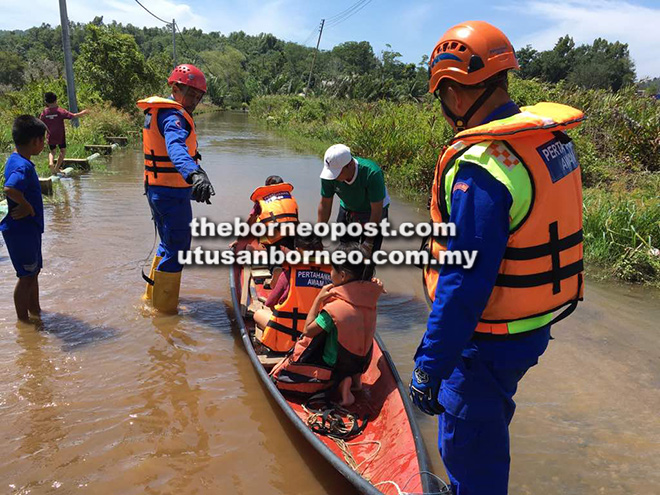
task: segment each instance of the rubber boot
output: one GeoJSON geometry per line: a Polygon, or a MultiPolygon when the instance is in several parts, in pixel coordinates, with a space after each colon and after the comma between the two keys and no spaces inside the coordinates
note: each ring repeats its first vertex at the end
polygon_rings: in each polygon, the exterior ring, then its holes
{"type": "MultiPolygon", "coordinates": [[[[149,277],[152,281],[154,278],[154,274],[157,267],[162,259],[162,256],[157,256],[157,255],[153,257],[152,263],[149,274],[149,277]]],[[[151,301],[153,296],[153,286],[147,282],[145,291],[142,297],[143,301],[151,301]]]]}
{"type": "Polygon", "coordinates": [[[180,284],[182,272],[164,272],[156,269],[154,273],[153,300],[153,307],[163,313],[170,314],[177,314],[177,309],[179,296],[180,284]]]}

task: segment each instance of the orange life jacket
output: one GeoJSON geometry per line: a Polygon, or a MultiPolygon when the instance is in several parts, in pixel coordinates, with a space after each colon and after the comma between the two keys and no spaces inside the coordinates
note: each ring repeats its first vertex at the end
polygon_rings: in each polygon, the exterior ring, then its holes
{"type": "Polygon", "coordinates": [[[337,379],[364,372],[370,363],[373,346],[373,339],[376,329],[377,307],[377,301],[383,290],[383,286],[371,281],[355,281],[333,288],[330,292],[332,296],[323,306],[323,310],[330,315],[337,329],[338,350],[337,361],[335,365],[335,375],[337,379]]]}
{"type": "MultiPolygon", "coordinates": [[[[298,222],[298,206],[296,201],[291,193],[293,186],[288,183],[281,183],[267,186],[258,187],[251,195],[250,199],[259,204],[261,211],[258,217],[257,221],[263,223],[277,222],[280,223],[298,222]]],[[[277,233],[273,236],[266,236],[261,239],[262,244],[273,244],[282,238],[281,234],[277,233]]]]}
{"type": "Polygon", "coordinates": [[[336,327],[339,346],[337,360],[334,367],[327,366],[322,358],[327,333],[323,332],[313,338],[303,337],[295,343],[292,353],[281,361],[271,372],[271,376],[278,389],[301,394],[312,394],[331,387],[345,377],[365,372],[371,361],[373,350],[373,340],[376,329],[376,303],[382,291],[382,286],[373,282],[355,281],[331,289],[332,297],[324,304],[323,309],[331,316],[336,327]]]}
{"type": "Polygon", "coordinates": [[[171,108],[180,110],[190,127],[190,133],[185,142],[190,156],[196,161],[199,157],[197,147],[197,139],[193,117],[176,101],[156,96],[152,96],[138,101],[137,106],[145,112],[145,124],[143,129],[144,179],[146,185],[160,186],[176,188],[187,188],[191,187],[175,167],[168,154],[164,137],[160,132],[157,125],[158,113],[161,109],[167,109],[171,108]]]}
{"type": "Polygon", "coordinates": [[[279,390],[304,395],[314,394],[331,387],[334,383],[332,376],[333,368],[325,364],[322,358],[325,341],[327,334],[323,332],[314,338],[302,337],[296,343],[291,353],[280,361],[270,372],[271,378],[279,390]]]}
{"type": "MultiPolygon", "coordinates": [[[[460,132],[442,154],[437,164],[430,209],[432,222],[448,222],[450,201],[456,173],[462,162],[480,165],[506,186],[514,199],[510,212],[510,235],[494,288],[476,329],[479,334],[509,335],[534,330],[567,316],[583,297],[582,193],[581,172],[569,138],[563,131],[578,126],[584,119],[582,112],[564,105],[549,103],[540,103],[534,106],[522,108],[519,114],[460,132]],[[553,321],[553,312],[566,306],[566,310],[553,321]],[[521,193],[520,183],[529,189],[521,193]]],[[[438,266],[425,266],[424,281],[428,300],[434,300],[438,276],[438,266]]],[[[430,238],[429,249],[436,260],[446,248],[446,239],[430,238]]]]}
{"type": "Polygon", "coordinates": [[[274,305],[273,315],[264,330],[261,342],[270,349],[277,352],[287,352],[292,348],[304,328],[307,315],[316,297],[323,286],[331,283],[330,275],[331,267],[319,265],[301,265],[288,266],[289,274],[289,292],[283,303],[274,305]]]}

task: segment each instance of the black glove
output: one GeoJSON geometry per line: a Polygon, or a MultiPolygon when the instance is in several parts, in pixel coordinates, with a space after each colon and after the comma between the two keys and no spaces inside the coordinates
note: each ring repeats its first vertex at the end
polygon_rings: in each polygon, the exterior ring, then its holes
{"type": "Polygon", "coordinates": [[[206,202],[207,204],[211,204],[210,197],[215,195],[214,189],[205,171],[200,167],[198,171],[191,173],[188,178],[188,182],[192,184],[192,196],[195,201],[200,202],[206,202]]]}

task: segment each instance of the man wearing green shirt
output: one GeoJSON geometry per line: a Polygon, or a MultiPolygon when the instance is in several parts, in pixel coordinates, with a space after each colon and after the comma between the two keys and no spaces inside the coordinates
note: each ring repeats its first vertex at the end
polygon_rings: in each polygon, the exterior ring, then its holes
{"type": "MultiPolygon", "coordinates": [[[[390,201],[385,184],[383,172],[374,161],[358,157],[354,157],[348,147],[342,144],[335,144],[326,151],[324,158],[324,165],[321,175],[321,199],[318,209],[318,222],[328,222],[332,208],[335,193],[340,199],[340,207],[337,221],[346,224],[356,222],[363,224],[370,222],[378,223],[388,217],[388,209],[390,201]]],[[[382,236],[380,232],[376,237],[357,239],[347,236],[341,239],[342,243],[353,241],[361,242],[368,252],[379,250],[382,243],[382,236]]]]}

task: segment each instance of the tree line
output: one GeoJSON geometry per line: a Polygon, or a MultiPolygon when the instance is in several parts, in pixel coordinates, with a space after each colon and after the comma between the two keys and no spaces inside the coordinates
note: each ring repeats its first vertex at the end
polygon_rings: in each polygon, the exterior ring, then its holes
{"type": "MultiPolygon", "coordinates": [[[[308,78],[315,49],[297,43],[281,40],[271,34],[249,35],[242,31],[225,34],[218,32],[205,33],[193,27],[176,34],[178,61],[198,64],[208,74],[210,102],[232,108],[247,104],[254,98],[265,95],[306,93],[309,79],[309,92],[316,95],[372,101],[383,99],[401,101],[422,99],[427,91],[427,55],[423,56],[418,64],[404,63],[399,53],[389,45],[378,54],[368,41],[348,41],[318,53],[313,74],[308,78]]],[[[135,100],[147,94],[167,91],[164,83],[172,66],[172,33],[169,27],[140,28],[115,22],[105,23],[101,16],[88,23],[71,23],[71,42],[74,58],[74,70],[85,99],[109,101],[118,108],[131,109],[135,100]]],[[[626,44],[598,39],[589,45],[576,46],[570,35],[560,39],[552,50],[538,52],[529,45],[517,51],[521,66],[520,77],[554,83],[562,81],[586,88],[600,88],[615,91],[635,83],[635,69],[626,44]]],[[[60,27],[43,24],[23,31],[0,31],[0,64],[4,69],[0,74],[0,94],[43,86],[44,81],[63,78],[63,57],[60,27]]]]}

